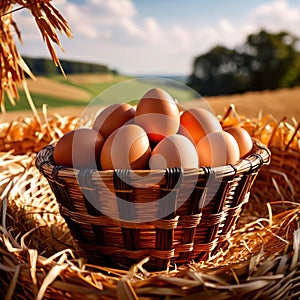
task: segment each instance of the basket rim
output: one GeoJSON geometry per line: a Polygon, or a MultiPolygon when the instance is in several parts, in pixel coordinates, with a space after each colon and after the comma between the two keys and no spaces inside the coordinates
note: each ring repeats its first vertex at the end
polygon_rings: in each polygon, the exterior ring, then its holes
{"type": "MultiPolygon", "coordinates": [[[[191,169],[180,168],[185,176],[194,175],[196,174],[206,176],[208,173],[213,174],[217,177],[222,176],[233,176],[253,171],[258,169],[263,165],[268,165],[271,160],[271,152],[269,148],[257,139],[252,138],[253,146],[251,153],[245,157],[240,159],[235,163],[217,167],[211,167],[201,166],[198,168],[189,168],[191,169]]],[[[43,173],[51,174],[55,168],[55,175],[58,177],[62,176],[65,177],[75,177],[83,170],[89,173],[93,178],[93,175],[97,176],[101,175],[108,176],[113,174],[117,170],[101,170],[85,168],[87,169],[76,169],[68,166],[56,165],[53,158],[53,154],[55,143],[51,143],[44,147],[37,153],[35,163],[37,168],[43,173]]],[[[130,174],[145,175],[151,174],[162,175],[166,173],[166,169],[156,170],[147,169],[139,170],[133,170],[129,169],[125,170],[130,174]]]]}

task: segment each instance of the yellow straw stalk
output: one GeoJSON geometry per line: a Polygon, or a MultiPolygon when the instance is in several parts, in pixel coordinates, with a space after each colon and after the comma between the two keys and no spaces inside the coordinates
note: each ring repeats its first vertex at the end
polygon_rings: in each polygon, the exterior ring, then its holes
{"type": "Polygon", "coordinates": [[[24,87],[28,101],[36,117],[38,118],[38,116],[28,90],[26,82],[25,73],[34,79],[34,77],[30,70],[23,60],[17,49],[15,42],[13,33],[17,33],[17,38],[22,42],[20,30],[13,19],[13,13],[20,9],[28,9],[34,18],[38,28],[40,31],[43,39],[47,46],[52,59],[56,66],[60,67],[63,74],[64,74],[54,47],[55,44],[59,46],[63,51],[63,49],[56,31],[58,31],[69,37],[72,37],[72,33],[66,20],[52,4],[50,0],[45,1],[37,0],[31,0],[25,1],[19,0],[13,1],[7,0],[0,1],[0,61],[1,65],[0,80],[1,84],[0,101],[1,110],[5,112],[4,99],[4,93],[5,91],[9,100],[14,106],[15,100],[19,98],[17,87],[18,84],[22,84],[24,87]],[[19,8],[14,9],[15,4],[19,8]]]}

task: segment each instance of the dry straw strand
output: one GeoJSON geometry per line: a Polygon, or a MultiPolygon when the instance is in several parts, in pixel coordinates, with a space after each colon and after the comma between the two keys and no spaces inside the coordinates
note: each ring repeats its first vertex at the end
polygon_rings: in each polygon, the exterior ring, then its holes
{"type": "MultiPolygon", "coordinates": [[[[1,67],[0,78],[1,83],[0,104],[2,111],[5,111],[4,100],[4,90],[13,106],[15,103],[15,99],[19,98],[17,87],[20,84],[27,85],[23,82],[26,81],[25,74],[26,72],[31,78],[35,78],[28,67],[23,60],[17,49],[14,39],[13,31],[15,31],[19,40],[22,42],[20,30],[13,19],[13,13],[21,9],[29,9],[35,20],[35,21],[55,65],[59,67],[64,75],[65,75],[54,47],[56,44],[62,51],[63,48],[60,42],[57,32],[58,31],[71,38],[72,34],[71,30],[66,20],[49,0],[29,0],[25,2],[21,0],[10,1],[12,0],[0,1],[0,63],[1,67]],[[18,9],[14,9],[15,5],[19,5],[18,9]]],[[[28,91],[27,91],[26,95],[31,108],[33,109],[34,116],[38,119],[39,123],[41,123],[39,119],[33,103],[28,91]]]]}

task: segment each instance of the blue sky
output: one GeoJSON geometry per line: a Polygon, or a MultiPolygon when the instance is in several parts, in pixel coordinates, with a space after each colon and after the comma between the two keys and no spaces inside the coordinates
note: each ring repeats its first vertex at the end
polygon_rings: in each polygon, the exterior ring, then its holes
{"type": "MultiPolygon", "coordinates": [[[[106,64],[122,73],[137,75],[159,74],[164,75],[179,74],[188,75],[191,71],[194,57],[208,50],[216,44],[220,44],[231,47],[241,44],[249,33],[256,32],[262,28],[275,32],[281,30],[287,30],[300,36],[300,0],[212,0],[208,1],[198,0],[66,0],[53,0],[52,2],[67,19],[73,32],[74,37],[70,39],[60,36],[65,51],[57,50],[60,59],[72,59],[106,64]]],[[[24,44],[18,46],[21,54],[39,57],[50,57],[36,29],[31,16],[23,9],[15,14],[15,19],[22,33],[24,44]]]]}

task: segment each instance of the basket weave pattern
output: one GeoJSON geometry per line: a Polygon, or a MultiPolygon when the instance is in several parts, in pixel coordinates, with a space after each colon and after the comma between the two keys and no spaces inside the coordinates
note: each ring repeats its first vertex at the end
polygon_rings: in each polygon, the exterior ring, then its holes
{"type": "Polygon", "coordinates": [[[49,145],[39,152],[36,159],[36,164],[40,171],[47,179],[54,193],[59,204],[61,214],[65,219],[78,246],[79,251],[93,263],[129,266],[148,256],[151,257],[146,268],[154,270],[166,269],[170,263],[185,263],[193,259],[199,261],[208,258],[210,254],[217,250],[230,235],[234,228],[244,206],[248,201],[251,186],[261,166],[269,163],[270,153],[266,147],[255,141],[253,151],[247,158],[240,160],[237,164],[216,168],[202,168],[190,170],[184,170],[176,168],[158,171],[143,170],[134,172],[141,176],[133,176],[133,171],[125,170],[100,171],[87,169],[79,170],[55,165],[53,159],[53,146],[49,145]],[[140,222],[150,214],[159,216],[156,220],[145,222],[140,222]],[[122,199],[135,204],[135,210],[129,209],[122,199]],[[148,181],[149,175],[155,184],[150,185],[148,181]],[[160,202],[155,200],[165,197],[166,201],[160,202]],[[159,218],[160,214],[167,216],[159,218]]]}

